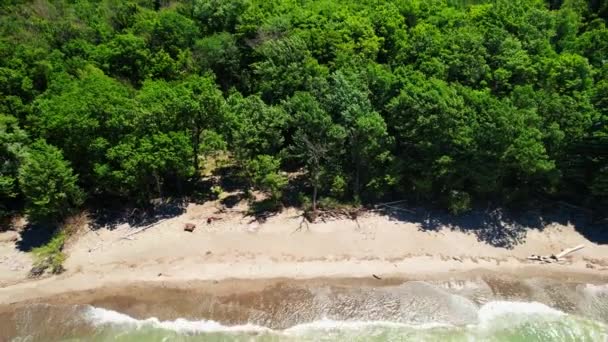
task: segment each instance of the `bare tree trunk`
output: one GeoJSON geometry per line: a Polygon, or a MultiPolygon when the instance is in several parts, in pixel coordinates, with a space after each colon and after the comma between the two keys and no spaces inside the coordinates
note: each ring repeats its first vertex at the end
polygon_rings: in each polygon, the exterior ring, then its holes
{"type": "Polygon", "coordinates": [[[359,145],[359,141],[357,136],[353,133],[351,137],[351,157],[355,167],[355,177],[353,187],[353,194],[355,198],[359,198],[360,186],[360,163],[361,165],[360,157],[361,149],[359,145]]]}
{"type": "Polygon", "coordinates": [[[316,220],[317,212],[317,202],[318,190],[320,173],[318,168],[315,168],[315,170],[312,175],[313,194],[312,199],[312,220],[311,222],[316,220]]]}
{"type": "Polygon", "coordinates": [[[154,172],[154,178],[156,183],[157,189],[158,194],[159,198],[162,198],[162,193],[160,180],[156,172],[154,172]]]}
{"type": "Polygon", "coordinates": [[[180,177],[176,175],[176,183],[178,194],[181,196],[183,193],[183,186],[181,177],[180,177]]]}
{"type": "Polygon", "coordinates": [[[317,185],[315,184],[314,183],[313,188],[312,205],[313,217],[316,217],[317,203],[317,185]]]}
{"type": "Polygon", "coordinates": [[[360,162],[357,160],[355,168],[356,168],[355,180],[354,187],[354,192],[355,196],[358,200],[359,196],[360,186],[360,162]]]}
{"type": "Polygon", "coordinates": [[[199,170],[199,164],[198,160],[199,154],[200,138],[201,130],[198,124],[197,123],[193,133],[193,163],[195,174],[198,178],[199,170]]]}

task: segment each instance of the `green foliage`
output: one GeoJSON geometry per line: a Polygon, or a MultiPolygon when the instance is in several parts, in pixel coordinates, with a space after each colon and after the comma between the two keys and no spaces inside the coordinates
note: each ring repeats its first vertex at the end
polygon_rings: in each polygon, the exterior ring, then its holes
{"type": "Polygon", "coordinates": [[[222,187],[218,185],[215,185],[211,187],[211,191],[212,195],[216,198],[222,198],[224,191],[222,187]]]}
{"type": "Polygon", "coordinates": [[[333,179],[330,190],[330,193],[336,198],[343,198],[346,192],[347,187],[347,183],[344,177],[340,176],[341,175],[336,175],[333,179]]]}
{"type": "Polygon", "coordinates": [[[310,93],[297,93],[288,101],[283,104],[289,114],[294,118],[293,123],[296,130],[293,136],[293,143],[289,148],[290,152],[294,158],[303,164],[307,172],[309,180],[313,188],[312,210],[316,210],[316,199],[319,189],[324,185],[322,176],[331,166],[336,158],[335,153],[340,152],[333,148],[339,146],[344,141],[346,133],[342,127],[336,124],[332,123],[332,118],[327,112],[323,110],[317,100],[310,93]]]}
{"type": "Polygon", "coordinates": [[[471,209],[471,200],[470,195],[466,192],[453,190],[449,193],[448,202],[448,209],[452,214],[457,215],[467,212],[471,209]]]}
{"type": "Polygon", "coordinates": [[[324,197],[319,200],[319,207],[324,210],[334,210],[343,208],[347,206],[338,200],[334,198],[330,197],[324,197]]]}
{"type": "Polygon", "coordinates": [[[267,155],[260,155],[247,162],[245,169],[246,175],[253,185],[261,190],[268,192],[272,200],[276,202],[282,197],[282,190],[287,184],[287,177],[280,173],[280,161],[278,158],[267,155]]]}
{"type": "Polygon", "coordinates": [[[60,150],[42,140],[38,140],[30,146],[23,159],[19,172],[19,184],[26,201],[26,212],[31,220],[48,220],[53,221],[61,219],[81,205],[83,200],[83,194],[77,183],[77,176],[73,174],[69,162],[65,161],[60,150]]]}
{"type": "Polygon", "coordinates": [[[244,0],[193,0],[193,16],[200,24],[204,32],[209,33],[224,31],[233,32],[237,24],[239,16],[247,7],[248,1],[244,0]]]}
{"type": "Polygon", "coordinates": [[[265,100],[274,103],[289,96],[298,91],[312,90],[316,83],[320,82],[327,74],[327,70],[322,66],[312,57],[303,40],[297,37],[290,37],[278,40],[269,40],[258,47],[256,52],[260,55],[261,61],[253,64],[254,73],[258,76],[257,87],[258,91],[261,92],[265,100]]]}
{"type": "Polygon", "coordinates": [[[189,48],[193,43],[194,39],[198,36],[198,29],[192,20],[172,10],[162,10],[158,15],[158,19],[152,32],[151,45],[156,49],[162,49],[168,52],[171,57],[175,58],[179,54],[180,50],[189,48]]]}
{"type": "Polygon", "coordinates": [[[125,78],[137,85],[144,80],[148,72],[150,55],[145,39],[129,33],[116,35],[111,41],[106,44],[99,45],[94,53],[94,58],[105,72],[110,73],[118,77],[125,78]]]}
{"type": "Polygon", "coordinates": [[[15,118],[7,115],[0,114],[0,220],[13,213],[9,203],[13,202],[19,194],[18,179],[18,173],[20,162],[24,155],[27,142],[27,135],[19,126],[15,118]]]}
{"type": "Polygon", "coordinates": [[[227,90],[230,85],[241,86],[235,83],[243,77],[240,62],[240,53],[235,36],[225,32],[221,32],[198,40],[194,45],[193,50],[196,62],[204,69],[209,69],[214,72],[219,83],[227,90]]]}
{"type": "Polygon", "coordinates": [[[100,174],[100,177],[105,178],[117,187],[115,191],[119,194],[133,196],[142,202],[155,196],[163,197],[163,185],[168,182],[173,181],[178,183],[183,179],[190,176],[195,172],[191,162],[193,154],[189,138],[182,132],[168,132],[139,137],[133,136],[128,137],[117,145],[109,149],[107,155],[109,165],[98,167],[96,171],[100,174]]]}
{"type": "Polygon", "coordinates": [[[247,97],[243,97],[239,94],[235,94],[228,99],[229,113],[228,121],[231,141],[230,148],[239,162],[242,163],[255,157],[262,154],[273,155],[277,153],[284,141],[284,131],[286,127],[288,118],[282,107],[267,105],[259,96],[253,95],[247,97]]]}
{"type": "Polygon", "coordinates": [[[451,211],[462,212],[475,201],[527,201],[537,194],[563,198],[601,210],[607,204],[606,185],[605,125],[608,120],[608,38],[606,1],[478,0],[299,1],[257,0],[97,1],[42,0],[2,2],[0,12],[0,217],[22,210],[59,219],[69,207],[77,207],[75,178],[90,198],[116,196],[145,203],[152,197],[181,194],[196,182],[203,161],[220,153],[232,158],[251,184],[270,195],[275,205],[285,184],[284,170],[302,170],[313,208],[318,198],[371,202],[387,197],[415,197],[444,203],[451,211]],[[54,187],[38,188],[44,165],[64,190],[54,187]],[[35,153],[40,149],[49,150],[50,158],[35,153]]]}
{"type": "Polygon", "coordinates": [[[32,252],[34,259],[32,273],[39,274],[49,269],[52,274],[58,274],[63,272],[64,270],[63,264],[67,256],[62,252],[66,237],[66,235],[62,230],[53,236],[51,240],[44,245],[33,249],[32,252]]]}

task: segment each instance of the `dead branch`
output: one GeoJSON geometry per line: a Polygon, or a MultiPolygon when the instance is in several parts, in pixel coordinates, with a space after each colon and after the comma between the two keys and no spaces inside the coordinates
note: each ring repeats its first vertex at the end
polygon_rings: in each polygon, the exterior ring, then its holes
{"type": "Polygon", "coordinates": [[[570,254],[583,248],[584,248],[584,245],[579,245],[574,247],[566,249],[556,255],[554,254],[549,255],[551,256],[542,256],[533,254],[526,258],[529,260],[543,262],[546,263],[555,263],[563,261],[563,258],[570,254]]]}
{"type": "Polygon", "coordinates": [[[394,201],[382,203],[376,204],[375,207],[387,206],[400,203],[407,202],[407,200],[397,200],[399,201],[394,201]]]}
{"type": "Polygon", "coordinates": [[[405,208],[388,205],[382,205],[382,207],[387,208],[391,210],[402,211],[407,212],[411,214],[415,214],[415,211],[408,209],[405,208]]]}
{"type": "Polygon", "coordinates": [[[570,248],[566,249],[555,256],[559,259],[560,258],[562,258],[568,255],[585,247],[583,244],[570,248]]]}
{"type": "Polygon", "coordinates": [[[310,230],[309,225],[305,216],[306,215],[302,215],[302,219],[297,229],[295,229],[292,233],[292,234],[298,232],[302,230],[302,227],[305,223],[307,231],[309,231],[310,230]]]}
{"type": "Polygon", "coordinates": [[[357,230],[361,230],[361,226],[357,218],[355,216],[354,221],[356,222],[357,226],[357,230]]]}
{"type": "MultiPolygon", "coordinates": [[[[131,232],[128,233],[117,239],[113,241],[111,241],[107,244],[108,246],[115,242],[117,242],[123,240],[133,240],[132,236],[140,233],[145,231],[150,228],[154,227],[162,223],[163,222],[168,220],[169,219],[164,219],[140,228],[135,231],[131,232]]],[[[105,244],[101,243],[99,245],[91,249],[89,249],[89,253],[96,250],[104,246],[104,245],[105,244]]]]}

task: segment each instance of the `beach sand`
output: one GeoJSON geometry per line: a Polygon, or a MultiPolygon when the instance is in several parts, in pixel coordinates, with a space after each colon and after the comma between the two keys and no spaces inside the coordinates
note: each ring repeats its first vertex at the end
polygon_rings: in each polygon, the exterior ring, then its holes
{"type": "Polygon", "coordinates": [[[201,286],[231,279],[260,279],[365,278],[374,280],[373,275],[381,278],[422,279],[474,272],[492,272],[523,276],[527,274],[589,277],[598,280],[608,280],[608,245],[598,245],[588,240],[569,225],[548,225],[540,229],[529,229],[512,248],[497,247],[480,240],[476,234],[445,226],[425,231],[419,223],[405,221],[377,213],[368,213],[354,221],[346,219],[321,222],[300,227],[302,215],[294,209],[288,209],[260,223],[242,213],[243,208],[238,206],[224,214],[216,214],[216,203],[209,202],[202,205],[190,204],[184,214],[163,221],[147,230],[134,234],[138,230],[125,224],[112,230],[103,228],[95,230],[85,229],[67,244],[65,250],[68,255],[63,274],[35,280],[25,278],[32,262],[28,254],[16,251],[15,242],[0,238],[0,283],[0,304],[14,303],[75,292],[140,284],[155,284],[166,287],[201,286]],[[562,264],[540,264],[526,260],[530,254],[548,255],[584,243],[585,248],[574,253],[562,264]],[[194,223],[198,227],[192,232],[184,231],[184,223],[194,223]],[[206,219],[211,216],[221,218],[208,225],[206,219]]]}

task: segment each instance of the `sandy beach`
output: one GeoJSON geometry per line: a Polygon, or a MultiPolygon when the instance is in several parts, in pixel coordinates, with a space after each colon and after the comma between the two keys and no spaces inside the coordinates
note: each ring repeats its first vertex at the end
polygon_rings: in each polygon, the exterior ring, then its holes
{"type": "Polygon", "coordinates": [[[512,248],[499,247],[480,240],[479,235],[447,226],[440,226],[433,230],[422,229],[421,225],[378,213],[368,213],[356,220],[333,220],[302,226],[300,213],[294,209],[287,209],[261,223],[243,214],[239,206],[218,216],[216,203],[209,202],[202,205],[190,204],[183,214],[163,221],[143,231],[125,224],[110,229],[84,229],[67,244],[65,250],[68,255],[64,274],[34,280],[26,278],[31,264],[30,255],[15,249],[14,232],[1,233],[0,254],[0,304],[14,303],[73,292],[143,283],[177,287],[181,284],[210,283],[231,279],[255,279],[372,278],[416,278],[447,277],[468,272],[487,272],[517,274],[538,274],[586,277],[598,280],[608,280],[608,246],[594,244],[569,225],[550,224],[540,229],[527,229],[512,248]],[[539,264],[525,259],[532,254],[548,255],[582,243],[586,247],[571,255],[562,264],[539,264]],[[194,223],[198,227],[192,232],[184,231],[185,223],[194,223]],[[205,220],[212,215],[218,219],[209,224],[205,220]]]}

